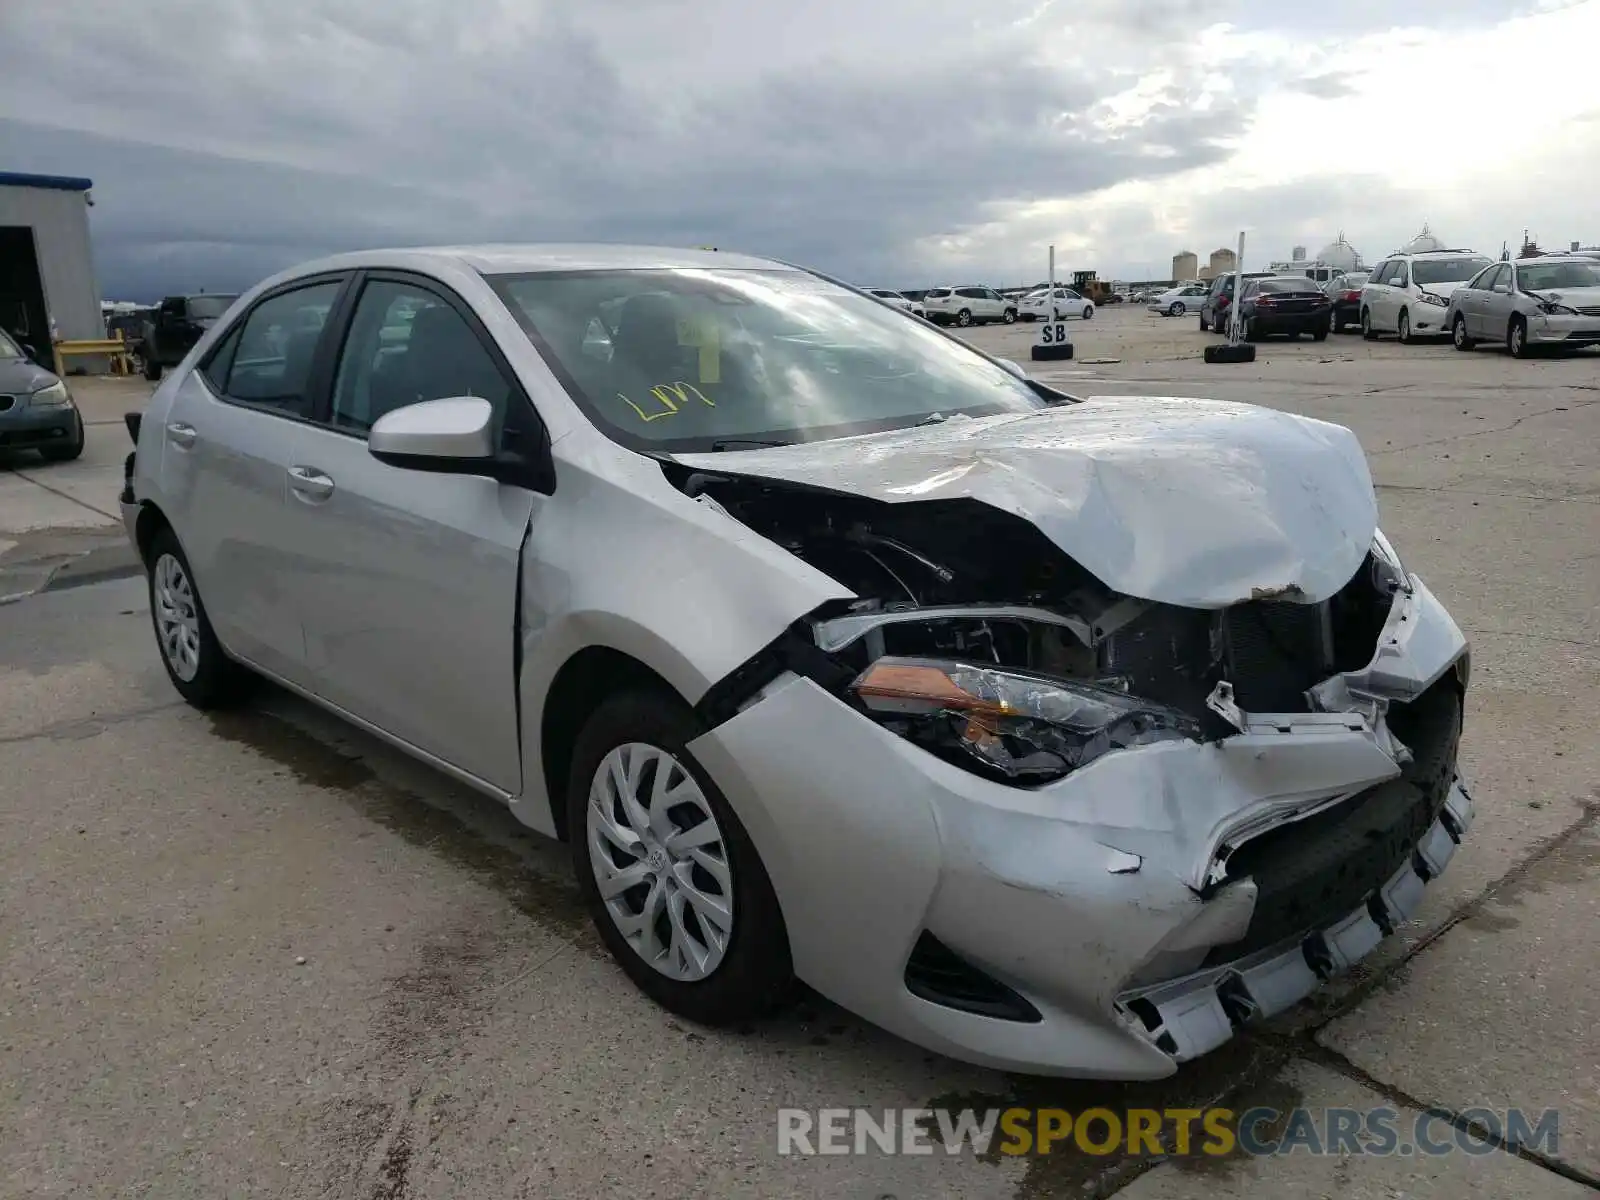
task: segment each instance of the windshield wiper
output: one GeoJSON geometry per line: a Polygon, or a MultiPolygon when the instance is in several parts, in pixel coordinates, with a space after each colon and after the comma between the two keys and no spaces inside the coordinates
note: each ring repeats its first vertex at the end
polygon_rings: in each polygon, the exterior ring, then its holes
{"type": "Polygon", "coordinates": [[[710,443],[710,450],[714,452],[728,451],[740,448],[765,448],[785,446],[793,443],[780,440],[736,438],[724,438],[715,440],[710,443]]]}

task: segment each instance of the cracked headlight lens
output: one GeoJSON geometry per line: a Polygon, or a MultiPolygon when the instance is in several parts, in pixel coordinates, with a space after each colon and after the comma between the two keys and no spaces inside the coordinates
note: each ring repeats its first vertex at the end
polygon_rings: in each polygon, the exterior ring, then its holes
{"type": "Polygon", "coordinates": [[[65,384],[59,380],[33,393],[30,398],[30,407],[39,408],[60,408],[70,406],[72,402],[70,394],[65,384]]]}
{"type": "Polygon", "coordinates": [[[1186,714],[1105,687],[976,664],[917,658],[885,657],[873,662],[850,686],[850,690],[878,722],[945,759],[1009,781],[1043,783],[1058,779],[1112,750],[1168,740],[1200,738],[1200,723],[1186,714]]]}

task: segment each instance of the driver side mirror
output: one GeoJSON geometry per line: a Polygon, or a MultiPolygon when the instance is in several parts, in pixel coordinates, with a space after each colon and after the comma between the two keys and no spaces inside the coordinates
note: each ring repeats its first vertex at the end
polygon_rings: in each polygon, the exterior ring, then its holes
{"type": "Polygon", "coordinates": [[[556,484],[548,440],[541,426],[533,453],[497,451],[494,408],[487,399],[465,396],[422,401],[392,410],[374,421],[368,436],[368,452],[379,461],[398,468],[432,473],[481,476],[544,494],[552,494],[556,484]]]}
{"type": "Polygon", "coordinates": [[[19,343],[20,348],[28,359],[32,361],[37,365],[43,365],[40,361],[38,352],[32,344],[28,343],[19,343]]]}

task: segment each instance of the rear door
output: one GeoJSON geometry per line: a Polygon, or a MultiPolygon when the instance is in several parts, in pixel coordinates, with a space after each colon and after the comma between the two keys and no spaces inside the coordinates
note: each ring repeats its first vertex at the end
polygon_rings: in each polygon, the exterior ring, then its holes
{"type": "Polygon", "coordinates": [[[158,469],[165,509],[188,559],[214,628],[226,648],[265,669],[302,685],[305,681],[304,645],[298,609],[284,583],[294,571],[298,550],[286,519],[287,475],[307,431],[327,359],[324,335],[330,314],[349,278],[343,273],[293,281],[263,296],[179,383],[166,417],[158,469]]]}
{"type": "Polygon", "coordinates": [[[511,794],[521,791],[521,766],[515,670],[519,568],[531,514],[541,496],[485,477],[417,472],[384,465],[367,453],[367,433],[383,413],[423,400],[469,395],[487,398],[495,408],[501,443],[510,449],[537,439],[539,420],[501,353],[466,302],[439,282],[406,273],[368,272],[359,285],[333,375],[331,397],[293,464],[287,502],[298,553],[291,588],[304,612],[307,654],[317,695],[446,763],[511,794]]]}

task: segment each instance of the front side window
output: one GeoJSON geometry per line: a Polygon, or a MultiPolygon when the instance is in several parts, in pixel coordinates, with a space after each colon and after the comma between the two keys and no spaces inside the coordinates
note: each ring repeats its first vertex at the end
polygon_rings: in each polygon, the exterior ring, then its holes
{"type": "Polygon", "coordinates": [[[238,330],[227,372],[225,391],[229,399],[260,405],[309,419],[311,414],[310,373],[329,313],[343,282],[328,281],[276,294],[255,305],[238,330]]]}
{"type": "Polygon", "coordinates": [[[1031,411],[1045,406],[1038,393],[1003,368],[955,340],[839,286],[799,271],[678,269],[542,273],[489,279],[595,426],[617,440],[638,449],[689,451],[747,447],[752,442],[801,442],[909,426],[933,417],[1031,411]]]}
{"type": "Polygon", "coordinates": [[[505,416],[511,387],[474,331],[456,308],[435,293],[417,285],[380,279],[366,284],[357,303],[335,376],[332,422],[336,427],[364,434],[379,417],[397,408],[426,400],[468,396],[487,398],[495,409],[497,429],[505,416]]]}
{"type": "Polygon", "coordinates": [[[0,360],[12,360],[25,358],[24,354],[18,345],[4,330],[0,328],[0,360]]]}
{"type": "Polygon", "coordinates": [[[1483,256],[1462,256],[1442,259],[1418,259],[1413,264],[1413,278],[1418,285],[1436,285],[1450,283],[1458,283],[1471,279],[1476,272],[1491,262],[1483,256]]]}
{"type": "Polygon", "coordinates": [[[198,295],[187,298],[187,315],[194,320],[216,319],[224,315],[237,297],[233,295],[198,295]]]}

